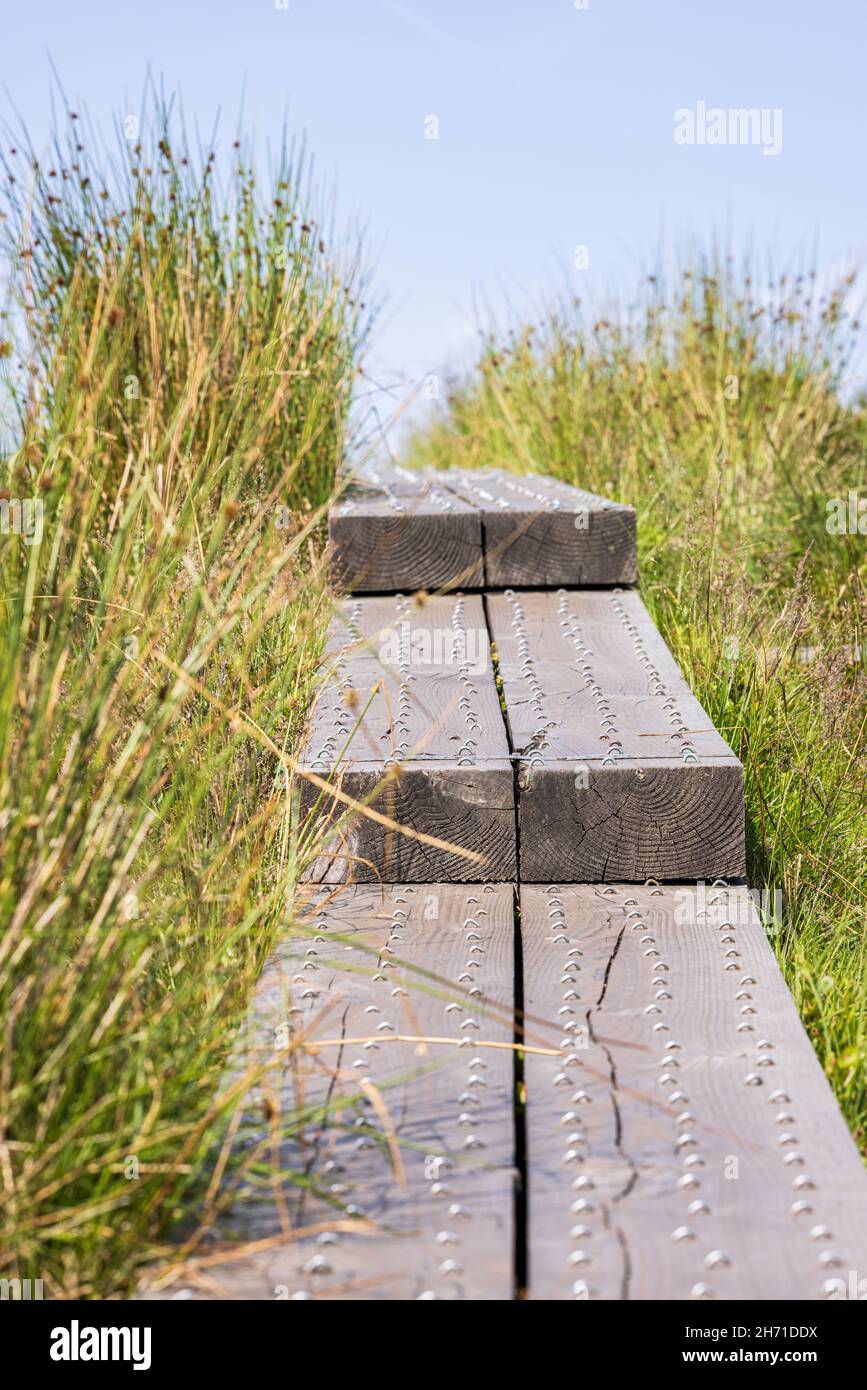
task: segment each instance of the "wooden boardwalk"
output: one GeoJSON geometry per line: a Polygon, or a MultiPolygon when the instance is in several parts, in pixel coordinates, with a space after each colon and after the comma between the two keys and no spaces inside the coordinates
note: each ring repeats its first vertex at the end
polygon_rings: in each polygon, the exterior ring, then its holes
{"type": "Polygon", "coordinates": [[[529,1053],[526,1062],[529,1295],[534,1298],[741,1299],[815,1299],[837,1295],[850,1270],[864,1269],[867,1258],[867,1175],[797,1014],[747,889],[548,885],[521,889],[527,1039],[555,1016],[575,1023],[578,1043],[557,1060],[529,1053]]]}
{"type": "Polygon", "coordinates": [[[741,875],[745,870],[742,767],[691,693],[635,591],[562,590],[552,593],[511,591],[486,598],[492,639],[496,644],[511,744],[520,772],[520,876],[523,882],[540,882],[551,876],[581,881],[672,879],[741,875]]]}
{"type": "Polygon", "coordinates": [[[486,587],[633,584],[637,578],[636,519],[634,509],[544,477],[519,476],[495,470],[414,473],[398,468],[378,472],[366,480],[353,482],[331,511],[330,526],[335,572],[346,589],[358,593],[486,587]]]}
{"type": "Polygon", "coordinates": [[[330,819],[322,855],[311,868],[298,928],[281,943],[262,975],[231,1073],[263,1067],[235,1140],[259,1156],[209,1247],[144,1297],[420,1300],[847,1299],[867,1273],[867,1176],[802,1024],[745,885],[742,768],[692,694],[631,584],[636,578],[634,511],[550,481],[495,473],[414,475],[398,470],[352,488],[330,519],[337,571],[357,592],[337,608],[303,762],[303,811],[330,819]]]}
{"type": "Polygon", "coordinates": [[[329,635],[324,668],[331,675],[318,702],[303,757],[308,769],[338,785],[344,795],[367,802],[378,815],[427,837],[403,834],[365,816],[346,817],[345,802],[328,799],[317,784],[305,783],[302,792],[305,810],[318,801],[337,824],[326,854],[313,866],[312,875],[325,881],[471,881],[483,876],[512,882],[516,873],[514,777],[495,681],[482,598],[472,595],[433,597],[420,606],[405,596],[351,600],[341,606],[329,635]]]}
{"type": "MultiPolygon", "coordinates": [[[[276,1200],[269,1182],[251,1188],[225,1233],[266,1247],[241,1260],[206,1265],[187,1286],[203,1296],[258,1298],[319,1296],[358,1299],[508,1299],[513,1295],[514,1189],[513,1073],[514,1003],[513,889],[504,885],[434,885],[384,889],[356,886],[343,890],[324,908],[311,904],[310,934],[286,941],[261,977],[253,1019],[236,1064],[275,1062],[264,1086],[272,1113],[288,1117],[291,1136],[281,1147],[287,1169],[301,1171],[304,1186],[285,1185],[276,1200]],[[285,1045],[275,1050],[274,1041],[288,1027],[285,1045]],[[290,1229],[312,1232],[289,1241],[290,1229]],[[293,1039],[304,1038],[305,1048],[292,1051],[293,1039]]],[[[257,1135],[253,1096],[249,1129],[257,1135]]]]}

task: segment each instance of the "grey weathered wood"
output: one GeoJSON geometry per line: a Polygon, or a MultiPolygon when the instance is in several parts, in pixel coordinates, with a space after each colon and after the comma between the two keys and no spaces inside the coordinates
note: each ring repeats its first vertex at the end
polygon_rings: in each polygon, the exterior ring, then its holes
{"type": "Polygon", "coordinates": [[[352,592],[361,593],[532,585],[580,584],[589,585],[631,584],[637,580],[636,519],[634,509],[549,478],[490,470],[412,471],[396,467],[382,468],[354,480],[329,512],[332,561],[338,584],[352,592]]]}
{"type": "Polygon", "coordinates": [[[487,587],[633,584],[638,579],[635,508],[608,500],[555,479],[532,474],[518,475],[499,469],[482,470],[450,470],[439,475],[443,486],[458,498],[475,506],[482,517],[487,587]]]}
{"type": "Polygon", "coordinates": [[[403,469],[382,470],[354,481],[328,511],[333,571],[338,585],[351,592],[388,592],[452,587],[477,588],[483,583],[482,529],[478,511],[439,484],[435,475],[411,473],[403,469]]]}
{"type": "Polygon", "coordinates": [[[709,1297],[747,1300],[849,1298],[850,1270],[861,1280],[867,1270],[867,1175],[797,1014],[746,888],[581,886],[551,885],[520,889],[527,1040],[564,1043],[560,1060],[528,1054],[525,1063],[530,1297],[673,1299],[709,1297]]]}
{"type": "MultiPolygon", "coordinates": [[[[338,818],[311,875],[319,881],[375,880],[378,886],[306,887],[311,909],[266,966],[232,1064],[230,1082],[263,1065],[234,1141],[260,1158],[204,1247],[179,1272],[158,1274],[145,1297],[397,1299],[509,1299],[516,1275],[515,1182],[526,1192],[529,1298],[860,1298],[867,1283],[867,1177],[796,1012],[746,890],[692,882],[676,888],[606,881],[741,875],[744,866],[742,768],[692,694],[636,593],[585,589],[543,594],[507,589],[503,595],[348,600],[329,633],[323,685],[301,763],[302,810],[338,818]],[[514,1091],[514,897],[516,838],[513,763],[519,778],[524,1086],[514,1091]],[[343,810],[336,793],[365,800],[394,826],[343,810]],[[488,624],[498,649],[509,739],[492,671],[488,624]],[[524,1094],[524,1149],[515,1146],[515,1095],[524,1094]]],[[[634,580],[634,513],[549,480],[464,472],[420,479],[396,469],[334,510],[330,526],[342,581],[366,591],[463,585],[609,584],[634,580]]]]}
{"type": "MultiPolygon", "coordinates": [[[[332,832],[320,854],[314,860],[306,876],[321,883],[368,882],[422,882],[432,877],[444,882],[467,883],[487,871],[497,882],[514,882],[516,875],[514,793],[510,764],[490,763],[465,770],[444,762],[438,765],[409,765],[396,782],[384,783],[384,768],[376,769],[369,764],[348,766],[334,777],[333,785],[356,802],[367,805],[395,823],[442,842],[433,845],[423,838],[415,839],[350,810],[325,794],[324,803],[331,803],[332,832]]],[[[319,791],[304,783],[301,801],[302,813],[312,810],[319,791]]]]}
{"type": "Polygon", "coordinates": [[[516,875],[514,780],[492,667],[486,623],[480,597],[455,595],[430,599],[421,606],[405,596],[354,599],[342,604],[330,633],[324,665],[327,676],[315,708],[311,731],[301,758],[302,766],[399,825],[471,853],[463,854],[405,835],[348,808],[308,780],[302,779],[302,812],[316,808],[333,820],[334,830],[309,872],[316,880],[411,882],[434,880],[472,882],[482,876],[512,882],[516,875]]]}
{"type": "Polygon", "coordinates": [[[737,876],[745,872],[743,768],[694,697],[635,591],[561,590],[556,593],[513,592],[485,596],[491,635],[496,646],[511,742],[519,764],[520,877],[527,883],[555,877],[587,882],[737,876]]]}
{"type": "Polygon", "coordinates": [[[277,1242],[237,1260],[207,1249],[152,1297],[380,1299],[509,1299],[513,1282],[513,889],[491,885],[450,886],[436,883],[382,889],[352,886],[310,905],[307,935],[292,935],[279,946],[261,977],[234,1071],[268,1062],[271,1068],[257,1092],[281,1118],[267,1125],[253,1104],[237,1143],[263,1142],[277,1127],[281,1169],[303,1175],[304,1187],[263,1177],[257,1203],[252,1187],[220,1221],[219,1239],[277,1242]],[[372,1085],[388,1112],[387,1122],[370,1101],[372,1085]],[[395,1146],[406,1177],[402,1187],[394,1171],[395,1146]],[[285,1209],[283,1220],[274,1193],[275,1180],[285,1209]]]}

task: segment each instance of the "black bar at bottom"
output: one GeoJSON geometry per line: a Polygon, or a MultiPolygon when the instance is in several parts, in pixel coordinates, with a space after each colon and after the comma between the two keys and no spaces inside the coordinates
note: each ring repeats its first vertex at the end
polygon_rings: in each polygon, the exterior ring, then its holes
{"type": "MultiPolygon", "coordinates": [[[[0,1301],[0,1326],[5,1356],[17,1371],[32,1370],[61,1382],[80,1375],[91,1382],[102,1373],[158,1377],[191,1371],[200,1383],[210,1371],[225,1385],[232,1374],[256,1377],[257,1383],[296,1381],[309,1362],[330,1376],[351,1375],[360,1353],[372,1362],[383,1352],[395,1352],[393,1318],[370,1309],[357,1329],[362,1340],[355,1344],[351,1310],[323,1297],[323,1311],[285,1305],[279,1300],[253,1303],[212,1301],[108,1302],[0,1301]],[[335,1332],[346,1331],[347,1362],[336,1355],[335,1332]]],[[[679,1366],[700,1371],[707,1366],[809,1367],[827,1379],[829,1372],[850,1367],[862,1347],[864,1323],[857,1310],[830,1303],[614,1303],[581,1303],[560,1313],[565,1340],[546,1338],[547,1347],[606,1349],[619,1376],[632,1369],[655,1377],[679,1366]]],[[[514,1304],[494,1305],[490,1316],[506,1313],[505,1338],[515,1334],[514,1304]]],[[[839,1302],[867,1299],[867,1283],[861,1288],[843,1293],[839,1302]]],[[[533,1305],[523,1305],[519,1316],[532,1328],[533,1305]]],[[[423,1314],[422,1332],[434,1332],[437,1326],[423,1314]]]]}

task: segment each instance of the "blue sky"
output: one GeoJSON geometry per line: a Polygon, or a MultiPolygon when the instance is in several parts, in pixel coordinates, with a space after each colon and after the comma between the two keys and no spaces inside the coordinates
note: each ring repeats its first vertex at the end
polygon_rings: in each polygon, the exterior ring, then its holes
{"type": "Polygon", "coordinates": [[[50,52],[69,95],[108,128],[111,114],[137,110],[147,69],[182,94],[186,116],[208,130],[219,107],[227,145],[243,93],[248,122],[262,142],[277,136],[285,113],[293,131],[306,132],[322,178],[335,184],[343,223],[364,223],[376,261],[375,289],[387,300],[376,341],[375,370],[383,380],[407,381],[460,364],[472,354],[479,306],[537,305],[566,284],[591,301],[612,289],[627,294],[658,255],[723,234],[736,250],[750,243],[782,268],[815,261],[831,274],[867,253],[866,71],[867,7],[855,0],[726,0],[590,0],[586,10],[569,0],[154,0],[142,3],[42,1],[8,8],[2,21],[6,93],[39,141],[49,125],[50,52]],[[708,108],[754,107],[782,111],[782,149],[766,156],[760,144],[677,144],[674,113],[703,101],[708,108]],[[586,269],[574,264],[578,246],[586,247],[586,269]]]}

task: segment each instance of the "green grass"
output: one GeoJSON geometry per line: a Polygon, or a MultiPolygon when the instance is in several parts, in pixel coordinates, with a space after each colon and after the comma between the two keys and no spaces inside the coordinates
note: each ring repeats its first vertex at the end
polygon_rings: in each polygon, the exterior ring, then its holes
{"type": "Polygon", "coordinates": [[[691,264],[674,283],[650,278],[632,309],[610,322],[588,320],[578,302],[566,304],[533,326],[489,339],[474,371],[453,385],[443,412],[410,440],[406,461],[418,466],[494,466],[556,475],[637,507],[642,593],[697,695],[746,766],[749,885],[783,894],[783,922],[772,938],[811,1039],[862,1151],[867,1147],[867,940],[865,936],[864,639],[864,535],[828,531],[828,500],[862,494],[867,480],[867,412],[864,400],[845,402],[839,388],[859,337],[851,277],[822,298],[812,274],[755,283],[749,269],[711,258],[691,264]]]}
{"type": "Polygon", "coordinates": [[[45,528],[39,545],[14,532],[0,537],[0,1153],[0,1275],[43,1279],[47,1297],[123,1294],[203,1192],[238,1099],[217,1089],[247,993],[275,932],[291,921],[296,877],[314,844],[294,812],[291,755],[303,722],[328,604],[321,521],[344,448],[353,381],[367,328],[356,248],[339,248],[313,218],[303,158],[284,149],[264,189],[240,143],[221,192],[212,153],[194,154],[177,120],[157,102],[150,107],[139,143],[120,140],[112,177],[103,183],[110,156],[92,148],[78,114],[64,120],[50,164],[39,166],[24,139],[6,141],[2,234],[9,299],[0,334],[15,446],[0,463],[0,500],[39,499],[45,528]]]}

